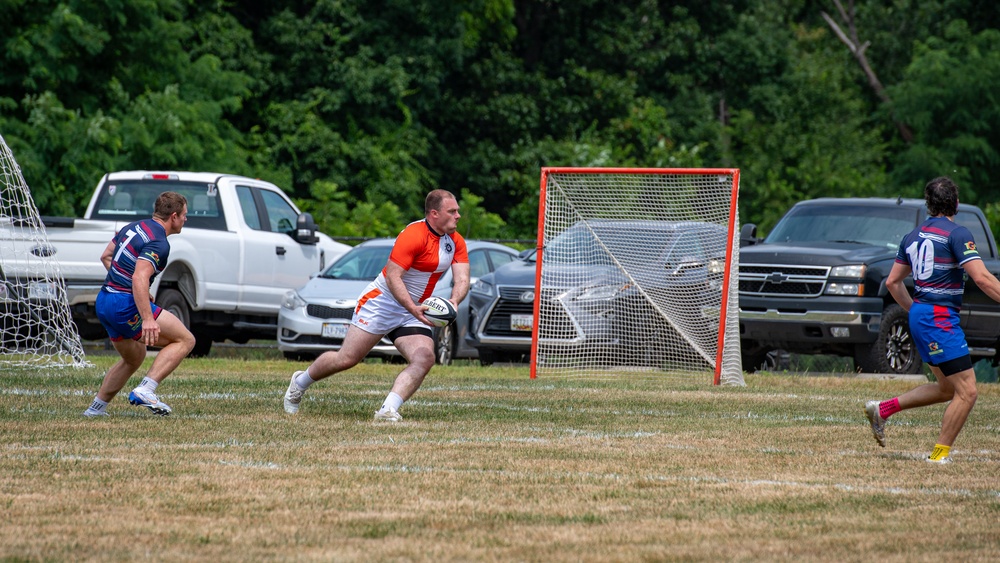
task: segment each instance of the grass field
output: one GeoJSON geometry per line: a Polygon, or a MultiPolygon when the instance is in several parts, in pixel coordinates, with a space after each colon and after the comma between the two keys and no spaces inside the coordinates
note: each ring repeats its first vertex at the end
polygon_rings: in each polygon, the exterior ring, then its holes
{"type": "Polygon", "coordinates": [[[113,356],[96,356],[94,369],[45,374],[0,372],[0,560],[68,560],[577,561],[862,561],[999,560],[1000,552],[1000,385],[986,385],[947,467],[923,462],[936,438],[943,405],[902,413],[891,419],[887,449],[875,446],[861,410],[865,399],[892,397],[914,386],[914,382],[768,374],[748,376],[746,388],[714,388],[704,382],[628,375],[604,379],[529,380],[527,368],[436,367],[412,401],[403,406],[404,423],[379,425],[371,420],[399,366],[368,363],[312,387],[296,417],[284,414],[280,402],[291,371],[306,365],[271,359],[214,358],[188,361],[160,387],[160,396],[176,410],[170,418],[155,417],[118,397],[109,408],[112,416],[98,420],[81,418],[113,356]]]}

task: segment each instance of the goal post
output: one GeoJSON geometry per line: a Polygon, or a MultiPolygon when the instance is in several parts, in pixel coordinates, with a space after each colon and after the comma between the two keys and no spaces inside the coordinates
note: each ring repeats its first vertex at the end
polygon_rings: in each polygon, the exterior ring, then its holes
{"type": "Polygon", "coordinates": [[[86,367],[92,365],[86,360],[78,330],[72,319],[64,281],[48,240],[43,222],[19,167],[4,139],[0,135],[0,370],[12,368],[86,367]]]}
{"type": "Polygon", "coordinates": [[[530,375],[608,375],[646,371],[697,377],[702,373],[715,384],[744,385],[739,342],[738,266],[739,260],[738,169],[576,168],[546,167],[541,174],[530,375]]]}

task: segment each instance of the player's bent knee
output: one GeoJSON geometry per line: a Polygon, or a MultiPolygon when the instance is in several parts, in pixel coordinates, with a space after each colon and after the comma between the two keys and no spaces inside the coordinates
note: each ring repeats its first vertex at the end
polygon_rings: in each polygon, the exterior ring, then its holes
{"type": "Polygon", "coordinates": [[[434,364],[436,360],[433,349],[420,348],[411,352],[408,360],[411,365],[418,366],[428,371],[434,364]]]}

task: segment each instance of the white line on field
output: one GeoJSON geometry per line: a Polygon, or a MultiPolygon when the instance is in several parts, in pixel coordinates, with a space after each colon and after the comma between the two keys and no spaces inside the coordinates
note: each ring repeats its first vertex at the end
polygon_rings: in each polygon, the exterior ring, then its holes
{"type": "Polygon", "coordinates": [[[461,469],[406,465],[339,465],[335,468],[342,471],[368,473],[436,473],[459,474],[489,474],[501,477],[527,478],[536,479],[540,478],[567,479],[577,482],[585,478],[589,479],[617,481],[646,481],[747,486],[754,488],[775,488],[831,489],[848,492],[883,493],[899,495],[953,496],[992,498],[1000,498],[1000,490],[992,490],[988,489],[979,491],[960,488],[917,488],[862,486],[839,483],[814,483],[786,480],[734,479],[714,476],[689,477],[655,474],[633,477],[626,476],[619,473],[571,472],[532,472],[480,469],[461,469]]]}

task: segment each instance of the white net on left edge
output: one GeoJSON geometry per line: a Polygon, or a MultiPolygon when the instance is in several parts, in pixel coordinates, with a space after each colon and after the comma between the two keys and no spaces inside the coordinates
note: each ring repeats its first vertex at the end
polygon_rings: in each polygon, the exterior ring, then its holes
{"type": "Polygon", "coordinates": [[[0,370],[21,367],[47,368],[64,366],[85,367],[90,365],[86,360],[79,334],[70,312],[63,278],[48,241],[44,226],[16,160],[4,139],[0,136],[0,259],[0,370]]]}

